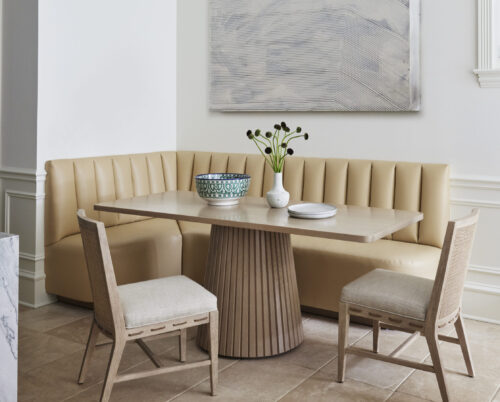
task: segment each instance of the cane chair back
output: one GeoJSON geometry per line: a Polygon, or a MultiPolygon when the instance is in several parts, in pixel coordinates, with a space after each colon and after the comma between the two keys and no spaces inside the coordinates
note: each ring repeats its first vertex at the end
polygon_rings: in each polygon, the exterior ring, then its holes
{"type": "Polygon", "coordinates": [[[446,233],[440,261],[437,272],[428,313],[427,318],[441,326],[449,321],[454,321],[460,310],[466,276],[471,254],[474,237],[479,215],[479,209],[474,209],[471,214],[463,218],[449,222],[446,233]]]}
{"type": "Polygon", "coordinates": [[[80,209],[78,212],[78,219],[85,255],[91,288],[93,296],[95,320],[101,329],[110,334],[114,335],[119,331],[125,332],[125,325],[121,308],[118,290],[104,224],[100,222],[87,218],[84,210],[80,209]]]}

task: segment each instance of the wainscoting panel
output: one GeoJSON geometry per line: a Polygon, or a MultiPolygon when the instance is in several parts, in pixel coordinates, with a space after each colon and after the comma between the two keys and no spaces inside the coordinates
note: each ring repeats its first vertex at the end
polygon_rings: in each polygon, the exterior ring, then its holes
{"type": "Polygon", "coordinates": [[[500,192],[500,178],[484,177],[465,177],[451,179],[451,210],[452,218],[461,216],[468,213],[472,208],[480,208],[481,213],[480,217],[464,294],[463,305],[464,314],[469,317],[491,322],[500,323],[500,192]]]}
{"type": "Polygon", "coordinates": [[[45,292],[43,218],[44,220],[44,198],[45,172],[38,172],[34,170],[11,168],[0,168],[0,212],[0,227],[1,231],[19,235],[20,242],[19,265],[19,292],[20,304],[32,307],[38,307],[52,302],[56,299],[45,292]]]}

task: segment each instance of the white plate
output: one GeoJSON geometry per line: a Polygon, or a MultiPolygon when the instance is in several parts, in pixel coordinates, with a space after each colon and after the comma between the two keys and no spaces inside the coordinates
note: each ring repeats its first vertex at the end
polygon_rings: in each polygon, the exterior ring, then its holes
{"type": "Polygon", "coordinates": [[[319,219],[331,217],[335,215],[337,211],[337,208],[331,205],[318,203],[304,203],[290,206],[288,209],[289,215],[296,218],[311,219],[319,219]]]}

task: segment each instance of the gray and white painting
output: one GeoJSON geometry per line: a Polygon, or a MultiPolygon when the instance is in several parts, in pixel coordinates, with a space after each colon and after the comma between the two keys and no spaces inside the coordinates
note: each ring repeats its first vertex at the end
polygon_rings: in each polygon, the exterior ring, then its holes
{"type": "Polygon", "coordinates": [[[210,0],[210,106],[212,110],[227,111],[415,111],[420,109],[419,54],[419,0],[210,0]]]}

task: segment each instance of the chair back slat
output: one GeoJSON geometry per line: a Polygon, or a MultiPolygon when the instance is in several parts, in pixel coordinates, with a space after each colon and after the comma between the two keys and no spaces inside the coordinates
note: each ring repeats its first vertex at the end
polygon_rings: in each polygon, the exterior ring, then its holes
{"type": "Polygon", "coordinates": [[[461,219],[449,222],[435,282],[429,310],[434,315],[433,319],[438,321],[454,317],[460,310],[467,271],[470,260],[471,252],[479,214],[478,210],[474,209],[470,215],[461,219]]]}
{"type": "Polygon", "coordinates": [[[116,281],[104,224],[100,222],[87,218],[83,210],[78,210],[78,218],[84,250],[93,299],[95,319],[98,325],[104,330],[114,335],[125,326],[118,293],[116,281]]]}

